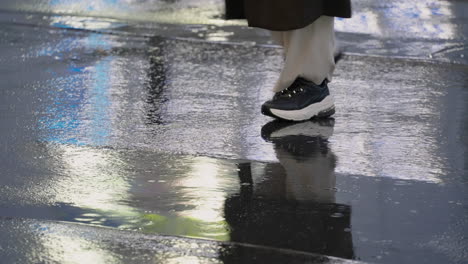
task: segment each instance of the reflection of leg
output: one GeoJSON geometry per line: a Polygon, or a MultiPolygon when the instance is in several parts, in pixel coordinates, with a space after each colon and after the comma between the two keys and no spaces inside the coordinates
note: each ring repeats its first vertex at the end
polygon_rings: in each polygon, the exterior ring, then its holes
{"type": "Polygon", "coordinates": [[[270,31],[271,37],[273,41],[277,44],[282,46],[284,49],[283,38],[283,32],[279,31],[270,31]]]}
{"type": "MultiPolygon", "coordinates": [[[[244,193],[231,195],[226,200],[224,209],[225,219],[229,226],[231,241],[250,244],[308,252],[345,258],[354,258],[353,247],[353,242],[350,230],[351,226],[351,208],[347,205],[333,203],[334,197],[334,192],[321,189],[329,189],[335,185],[335,157],[328,145],[326,139],[333,133],[333,124],[332,120],[320,122],[307,122],[297,123],[273,121],[262,128],[262,137],[266,140],[273,143],[277,152],[277,156],[285,168],[287,175],[278,164],[268,164],[264,170],[265,174],[261,181],[255,180],[255,189],[249,200],[244,193]],[[288,188],[286,195],[284,188],[288,188]]],[[[219,253],[224,263],[242,263],[245,252],[223,250],[219,253]]],[[[247,178],[250,170],[247,164],[239,166],[241,182],[249,182],[241,179],[247,178]]],[[[282,260],[273,255],[270,262],[287,263],[292,259],[282,260]]],[[[324,262],[318,259],[310,262],[324,262]]]]}
{"type": "Polygon", "coordinates": [[[317,84],[321,84],[325,78],[331,80],[332,74],[335,66],[334,57],[334,18],[323,16],[310,25],[304,28],[296,30],[281,32],[271,32],[274,41],[283,46],[285,57],[285,61],[284,68],[274,89],[274,92],[279,92],[290,86],[296,78],[300,76],[317,84]]]}
{"type": "Polygon", "coordinates": [[[262,137],[268,141],[273,142],[278,159],[285,170],[286,174],[286,192],[289,199],[301,201],[313,201],[321,203],[335,203],[335,192],[336,178],[335,173],[336,161],[336,157],[329,148],[327,140],[333,133],[333,129],[334,123],[332,119],[316,122],[310,122],[294,123],[275,121],[265,125],[262,129],[262,137]]]}
{"type": "Polygon", "coordinates": [[[286,53],[287,55],[289,45],[289,41],[287,32],[275,31],[270,31],[272,39],[275,43],[281,46],[282,46],[284,59],[286,58],[286,53]]]}
{"type": "Polygon", "coordinates": [[[251,165],[250,163],[239,163],[238,166],[238,173],[241,185],[248,184],[252,184],[253,182],[252,178],[251,165]]]}
{"type": "MultiPolygon", "coordinates": [[[[284,150],[278,149],[277,151],[277,157],[287,173],[286,184],[288,199],[291,199],[299,201],[314,201],[320,203],[335,203],[335,188],[336,184],[335,167],[336,159],[332,152],[319,153],[314,157],[303,160],[297,160],[290,157],[284,150]]],[[[317,138],[314,140],[322,140],[317,138]]]]}
{"type": "Polygon", "coordinates": [[[249,163],[239,163],[238,166],[238,173],[241,186],[241,196],[245,198],[250,198],[252,194],[253,190],[252,184],[253,184],[252,174],[251,169],[251,164],[249,163]]]}
{"type": "Polygon", "coordinates": [[[272,32],[272,37],[274,41],[283,46],[284,50],[284,67],[274,88],[275,96],[270,100],[264,103],[261,110],[264,115],[287,120],[300,121],[310,119],[314,117],[323,118],[329,117],[335,113],[334,99],[330,94],[327,83],[331,80],[335,66],[334,49],[335,42],[334,35],[334,18],[323,16],[305,28],[296,30],[279,32],[272,32]]]}

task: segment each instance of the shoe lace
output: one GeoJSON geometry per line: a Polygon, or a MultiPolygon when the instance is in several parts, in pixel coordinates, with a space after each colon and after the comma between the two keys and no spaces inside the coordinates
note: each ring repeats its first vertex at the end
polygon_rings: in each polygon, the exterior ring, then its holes
{"type": "Polygon", "coordinates": [[[288,97],[292,97],[297,95],[303,92],[304,92],[304,87],[301,85],[293,85],[277,93],[279,95],[277,96],[288,97]]]}
{"type": "MultiPolygon", "coordinates": [[[[283,97],[293,97],[304,92],[307,86],[305,84],[298,82],[294,82],[292,85],[285,89],[277,93],[276,96],[283,97]]],[[[320,86],[321,87],[326,86],[329,80],[325,79],[320,86]]]]}

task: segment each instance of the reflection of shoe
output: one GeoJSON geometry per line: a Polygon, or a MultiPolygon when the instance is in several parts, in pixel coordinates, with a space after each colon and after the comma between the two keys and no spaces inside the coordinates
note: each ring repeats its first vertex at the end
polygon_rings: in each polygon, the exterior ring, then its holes
{"type": "Polygon", "coordinates": [[[272,142],[278,139],[290,136],[319,137],[323,139],[327,139],[332,136],[334,128],[334,119],[328,118],[329,119],[324,119],[308,121],[297,123],[278,120],[273,121],[269,123],[262,127],[261,135],[264,140],[272,142]]]}
{"type": "Polygon", "coordinates": [[[284,90],[275,94],[272,100],[265,102],[262,106],[262,113],[266,115],[282,119],[294,121],[301,121],[310,119],[314,117],[322,118],[332,116],[335,112],[334,101],[332,96],[330,95],[326,79],[321,85],[317,85],[312,82],[299,77],[294,82],[291,86],[284,90]]]}
{"type": "Polygon", "coordinates": [[[328,151],[327,143],[327,139],[333,135],[334,119],[325,119],[323,120],[316,120],[297,123],[278,120],[273,121],[265,125],[262,129],[262,138],[266,141],[272,142],[274,145],[278,155],[278,150],[283,150],[294,158],[301,159],[312,157],[320,153],[328,151]]]}

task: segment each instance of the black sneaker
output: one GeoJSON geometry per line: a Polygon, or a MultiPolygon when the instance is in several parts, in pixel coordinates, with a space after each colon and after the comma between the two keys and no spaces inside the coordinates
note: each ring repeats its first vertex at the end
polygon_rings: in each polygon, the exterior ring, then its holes
{"type": "Polygon", "coordinates": [[[275,94],[272,100],[265,102],[262,106],[262,113],[265,115],[286,120],[297,121],[307,120],[315,117],[320,118],[329,117],[335,113],[334,98],[330,95],[327,83],[329,81],[325,80],[321,85],[316,85],[316,84],[303,78],[298,77],[291,86],[284,90],[275,94]]]}

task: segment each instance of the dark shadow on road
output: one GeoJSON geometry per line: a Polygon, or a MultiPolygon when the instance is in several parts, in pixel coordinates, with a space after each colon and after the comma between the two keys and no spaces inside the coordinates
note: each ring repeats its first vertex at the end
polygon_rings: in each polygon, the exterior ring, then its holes
{"type": "MultiPolygon", "coordinates": [[[[166,85],[167,79],[167,67],[164,60],[164,50],[165,46],[162,40],[153,49],[150,56],[150,66],[148,74],[147,96],[146,100],[147,106],[146,110],[147,124],[154,124],[158,125],[163,123],[161,112],[164,110],[165,104],[168,100],[164,93],[164,89],[166,85]]],[[[158,41],[158,38],[155,38],[154,41],[158,41]]]]}
{"type": "MultiPolygon", "coordinates": [[[[269,123],[262,128],[262,137],[266,140],[273,143],[279,163],[266,164],[263,179],[253,180],[250,163],[241,163],[238,167],[240,181],[241,185],[239,193],[233,195],[226,199],[225,206],[225,217],[230,229],[231,241],[252,244],[291,249],[296,250],[349,259],[355,259],[351,229],[351,209],[349,205],[335,203],[336,181],[335,170],[337,158],[328,145],[327,139],[333,134],[334,119],[299,123],[294,123],[275,121],[269,123]]],[[[231,258],[240,252],[228,252],[221,257],[227,263],[234,263],[231,258]]]]}

